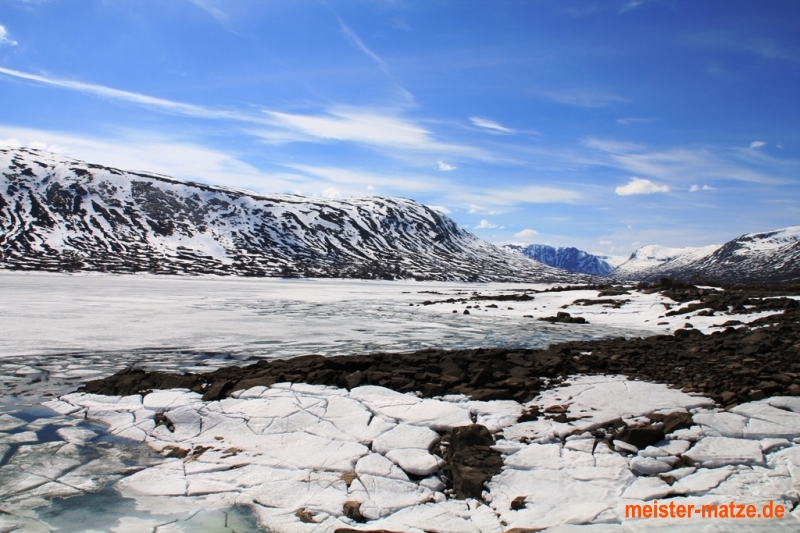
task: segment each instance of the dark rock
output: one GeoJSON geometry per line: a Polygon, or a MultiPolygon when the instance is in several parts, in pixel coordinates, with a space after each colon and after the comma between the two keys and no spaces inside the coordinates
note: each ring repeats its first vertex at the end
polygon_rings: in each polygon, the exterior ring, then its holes
{"type": "Polygon", "coordinates": [[[218,381],[212,384],[203,395],[202,398],[205,401],[213,401],[223,399],[228,392],[231,391],[235,383],[232,379],[227,381],[218,381]]]}
{"type": "Polygon", "coordinates": [[[476,424],[456,427],[444,438],[449,441],[444,457],[445,465],[443,469],[457,497],[462,499],[469,498],[481,499],[485,483],[493,476],[499,473],[502,467],[502,458],[500,454],[490,448],[494,443],[494,439],[486,427],[476,424]]]}
{"type": "Polygon", "coordinates": [[[664,439],[665,433],[663,429],[655,426],[643,426],[645,427],[626,428],[617,434],[616,439],[635,446],[641,450],[664,439]]]}
{"type": "Polygon", "coordinates": [[[472,378],[469,382],[470,386],[477,387],[481,387],[485,385],[493,380],[493,376],[491,372],[486,368],[481,368],[472,378]]]}
{"type": "Polygon", "coordinates": [[[749,399],[753,401],[757,401],[762,399],[766,397],[765,393],[761,390],[756,389],[749,392],[748,395],[749,399]]]}
{"type": "Polygon", "coordinates": [[[479,401],[504,400],[511,399],[513,395],[506,389],[474,389],[469,395],[473,399],[479,401]]]}
{"type": "Polygon", "coordinates": [[[174,446],[166,446],[163,451],[168,452],[164,456],[167,458],[178,458],[182,459],[187,457],[189,453],[189,450],[180,447],[174,446]]]}
{"type": "Polygon", "coordinates": [[[345,380],[346,388],[350,389],[354,388],[362,384],[366,376],[361,371],[357,371],[346,375],[345,380]]]}
{"type": "Polygon", "coordinates": [[[736,394],[730,391],[726,391],[721,394],[721,398],[719,403],[726,405],[731,403],[736,400],[737,396],[736,394]]]}
{"type": "Polygon", "coordinates": [[[556,316],[546,317],[541,317],[536,320],[547,321],[553,323],[566,323],[585,324],[589,324],[584,318],[580,317],[572,317],[569,313],[563,312],[557,312],[556,316]]]}
{"type": "Polygon", "coordinates": [[[361,502],[351,500],[345,502],[343,506],[343,514],[349,518],[357,522],[362,522],[366,521],[360,511],[361,502]]]}
{"type": "Polygon", "coordinates": [[[510,504],[510,509],[513,510],[521,510],[526,508],[525,503],[525,496],[519,496],[515,498],[514,498],[510,504]]]}
{"type": "Polygon", "coordinates": [[[757,384],[757,388],[761,390],[765,395],[771,395],[783,389],[783,387],[779,384],[774,381],[765,381],[757,384]]]}
{"type": "Polygon", "coordinates": [[[442,396],[447,393],[447,389],[442,385],[438,384],[429,383],[422,386],[421,391],[425,397],[431,397],[442,396]]]}
{"type": "Polygon", "coordinates": [[[651,414],[647,417],[656,422],[662,422],[664,426],[662,430],[664,434],[668,434],[679,429],[690,428],[693,424],[692,414],[685,412],[672,412],[674,413],[662,414],[651,414]]]}

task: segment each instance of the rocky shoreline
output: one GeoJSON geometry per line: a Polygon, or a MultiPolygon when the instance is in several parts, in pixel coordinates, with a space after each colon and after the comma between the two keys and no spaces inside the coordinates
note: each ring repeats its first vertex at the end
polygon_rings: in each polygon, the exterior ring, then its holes
{"type": "Polygon", "coordinates": [[[378,353],[328,357],[309,355],[283,360],[260,360],[252,365],[222,368],[209,373],[186,373],[150,372],[135,368],[127,368],[110,377],[87,382],[80,391],[108,395],[146,394],[155,389],[185,388],[203,394],[203,400],[219,400],[238,390],[289,382],[336,386],[349,389],[362,385],[377,385],[401,392],[415,392],[424,397],[463,394],[475,400],[513,399],[523,404],[569,375],[580,374],[622,374],[634,379],[664,383],[688,392],[701,393],[726,407],[775,395],[800,396],[800,301],[782,296],[756,298],[749,289],[738,289],[719,294],[688,286],[663,289],[676,302],[695,302],[668,312],[673,315],[694,313],[706,316],[739,306],[758,311],[773,310],[777,313],[743,324],[721,319],[721,330],[705,336],[688,322],[673,334],[638,338],[564,342],[543,350],[487,348],[456,350],[428,349],[406,353],[378,353]]]}
{"type": "MultiPolygon", "coordinates": [[[[403,393],[411,392],[425,398],[462,395],[478,401],[513,400],[524,404],[573,375],[625,375],[630,379],[663,383],[690,393],[703,394],[728,411],[743,403],[775,396],[800,396],[800,307],[798,301],[765,288],[713,291],[685,285],[638,287],[638,291],[659,290],[681,306],[668,311],[671,316],[694,313],[703,316],[746,310],[756,312],[777,311],[748,323],[723,323],[720,331],[706,335],[688,323],[672,335],[559,343],[543,350],[517,349],[422,350],[408,353],[378,353],[328,357],[313,355],[273,361],[262,360],[247,366],[225,367],[209,373],[148,372],[137,368],[127,368],[109,377],[85,383],[80,392],[113,396],[146,395],[155,390],[186,389],[201,394],[204,401],[222,400],[242,390],[288,382],[340,387],[349,390],[366,385],[375,385],[403,393]]],[[[441,436],[440,449],[447,488],[452,497],[480,499],[485,484],[503,468],[500,454],[492,449],[496,438],[483,426],[478,424],[454,428],[441,436]]],[[[612,424],[594,431],[596,439],[630,444],[635,449],[643,449],[664,439],[670,432],[692,426],[691,414],[655,417],[635,428],[612,424]]],[[[572,421],[565,408],[552,407],[540,412],[535,405],[524,411],[517,422],[543,419],[561,423],[572,421]]],[[[622,288],[608,288],[602,296],[620,297],[627,292],[622,288]]],[[[347,515],[359,522],[360,514],[356,507],[347,515]]],[[[552,321],[569,323],[560,312],[552,321]]],[[[169,426],[168,416],[159,422],[169,426]]]]}

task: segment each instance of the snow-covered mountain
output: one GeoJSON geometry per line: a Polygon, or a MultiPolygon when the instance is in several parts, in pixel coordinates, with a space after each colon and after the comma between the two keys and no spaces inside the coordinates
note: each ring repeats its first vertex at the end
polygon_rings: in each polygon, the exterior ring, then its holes
{"type": "Polygon", "coordinates": [[[704,247],[694,247],[672,248],[656,245],[649,245],[637,249],[626,262],[614,269],[611,275],[618,278],[627,279],[656,279],[660,277],[673,277],[675,272],[679,272],[683,269],[690,268],[692,264],[708,256],[718,249],[722,245],[712,245],[704,247]]]}
{"type": "Polygon", "coordinates": [[[700,282],[704,281],[726,283],[778,282],[800,280],[800,225],[766,232],[745,234],[722,245],[715,245],[699,248],[668,248],[656,246],[646,246],[633,253],[628,261],[612,271],[611,276],[621,279],[653,280],[663,277],[679,280],[700,282]]]}
{"type": "Polygon", "coordinates": [[[572,247],[560,247],[556,248],[548,245],[534,244],[527,246],[509,244],[504,247],[547,265],[573,272],[602,276],[608,275],[614,268],[602,258],[572,247]]]}
{"type": "Polygon", "coordinates": [[[60,271],[90,271],[285,276],[380,278],[385,279],[408,278],[436,280],[581,282],[585,278],[533,262],[517,254],[497,248],[461,228],[444,215],[411,200],[379,197],[338,200],[322,200],[293,195],[267,195],[189,182],[144,172],[126,172],[31,149],[0,148],[0,268],[60,271]]]}

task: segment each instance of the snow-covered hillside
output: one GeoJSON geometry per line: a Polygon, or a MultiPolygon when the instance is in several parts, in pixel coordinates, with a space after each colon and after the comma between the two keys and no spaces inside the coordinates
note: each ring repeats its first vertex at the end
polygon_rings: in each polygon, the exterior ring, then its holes
{"type": "Polygon", "coordinates": [[[677,272],[708,256],[718,249],[721,245],[712,245],[704,247],[694,247],[672,248],[656,245],[649,245],[638,249],[631,255],[628,261],[617,267],[612,274],[616,277],[627,279],[641,279],[646,278],[669,277],[673,272],[677,272]]]}
{"type": "Polygon", "coordinates": [[[745,234],[722,245],[715,245],[699,248],[669,248],[658,246],[646,246],[633,253],[628,261],[614,270],[610,275],[620,279],[633,279],[652,280],[664,277],[680,280],[700,282],[706,281],[728,283],[778,282],[800,279],[800,225],[766,232],[745,234]]]}
{"type": "Polygon", "coordinates": [[[613,267],[601,258],[573,247],[553,247],[548,245],[534,244],[526,246],[515,245],[505,245],[505,248],[519,253],[547,265],[569,271],[601,276],[607,276],[613,267]]]}
{"type": "Polygon", "coordinates": [[[358,199],[324,200],[292,195],[267,195],[177,180],[155,174],[121,171],[36,150],[4,148],[0,150],[0,267],[57,271],[87,271],[212,274],[260,276],[290,276],[483,281],[582,281],[578,276],[529,261],[479,239],[436,211],[408,199],[374,197],[358,199]]]}

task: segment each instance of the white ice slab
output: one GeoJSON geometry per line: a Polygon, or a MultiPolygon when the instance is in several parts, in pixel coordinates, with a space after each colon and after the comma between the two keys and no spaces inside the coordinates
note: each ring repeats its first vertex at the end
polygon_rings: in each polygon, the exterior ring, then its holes
{"type": "Polygon", "coordinates": [[[733,464],[744,464],[759,465],[764,464],[764,459],[758,442],[752,440],[723,437],[705,437],[683,455],[706,467],[718,467],[733,464]]]}
{"type": "MultiPolygon", "coordinates": [[[[539,406],[566,405],[569,415],[586,417],[574,422],[561,423],[550,420],[515,423],[520,409],[507,402],[474,402],[463,398],[425,399],[372,386],[346,390],[309,385],[279,384],[271,388],[259,387],[218,402],[203,402],[192,392],[161,393],[153,399],[101,398],[73,393],[64,399],[110,425],[114,432],[140,431],[148,445],[165,454],[177,446],[187,457],[170,459],[116,482],[123,495],[144,503],[150,498],[216,498],[251,506],[267,527],[278,533],[301,531],[325,533],[356,525],[342,515],[345,501],[357,501],[368,523],[358,527],[410,531],[503,531],[513,529],[559,528],[571,523],[596,528],[608,523],[637,528],[620,513],[620,503],[696,497],[797,499],[796,486],[800,486],[800,446],[786,438],[738,438],[712,434],[732,420],[745,429],[763,422],[785,428],[793,424],[792,412],[764,401],[744,413],[718,413],[706,400],[655,384],[629,381],[621,377],[573,377],[563,386],[547,391],[531,402],[539,406]],[[441,430],[471,422],[471,415],[491,423],[503,436],[494,448],[503,455],[504,469],[486,484],[486,502],[448,500],[442,492],[441,459],[434,454],[441,430]],[[618,418],[631,424],[647,421],[646,414],[691,408],[700,425],[669,435],[671,439],[625,454],[614,451],[609,442],[586,431],[618,418]],[[511,510],[511,501],[523,497],[525,509],[511,510]],[[173,426],[154,425],[157,412],[173,426]],[[697,467],[686,467],[678,462],[681,457],[697,462],[697,467]],[[315,523],[302,523],[298,513],[315,523]]],[[[36,490],[61,476],[69,487],[92,488],[89,471],[64,474],[78,457],[68,447],[60,464],[43,463],[24,475],[18,470],[12,486],[36,490]]]]}

